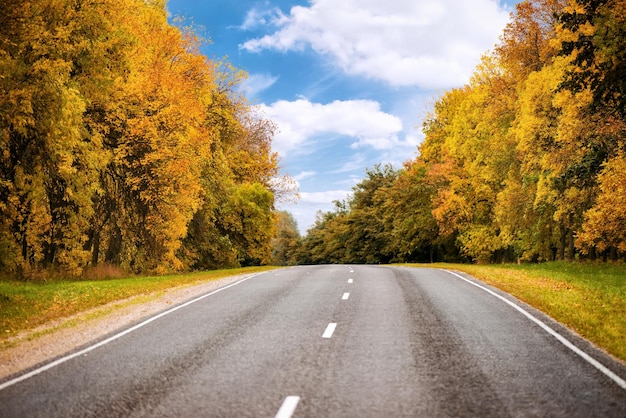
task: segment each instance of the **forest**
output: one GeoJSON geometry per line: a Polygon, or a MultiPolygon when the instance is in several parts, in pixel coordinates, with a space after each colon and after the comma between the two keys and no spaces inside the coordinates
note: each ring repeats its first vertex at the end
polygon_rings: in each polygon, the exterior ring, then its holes
{"type": "Polygon", "coordinates": [[[484,55],[467,85],[446,91],[436,100],[422,126],[425,137],[417,157],[398,169],[382,164],[369,169],[348,200],[336,203],[334,211],[319,214],[314,226],[301,238],[292,215],[275,210],[275,201],[290,191],[290,179],[278,176],[278,158],[270,146],[277,126],[257,113],[237,88],[247,75],[224,60],[209,60],[198,51],[203,41],[185,21],[169,22],[164,0],[3,0],[0,12],[0,273],[26,279],[51,271],[78,277],[99,266],[113,266],[129,273],[149,274],[267,264],[362,263],[458,261],[479,263],[563,260],[616,260],[626,258],[626,0],[527,0],[518,4],[496,47],[484,55]]]}
{"type": "Polygon", "coordinates": [[[482,58],[467,85],[447,91],[438,98],[422,127],[425,139],[419,148],[419,156],[398,170],[386,164],[371,167],[346,201],[336,202],[334,211],[320,214],[304,238],[298,238],[287,213],[279,234],[278,261],[287,264],[461,261],[479,263],[512,262],[536,262],[556,260],[618,260],[626,257],[626,0],[528,0],[518,4],[496,47],[482,58]]]}
{"type": "Polygon", "coordinates": [[[0,9],[0,198],[0,271],[5,275],[27,279],[43,272],[57,271],[71,278],[99,265],[113,266],[129,273],[160,273],[269,263],[275,227],[274,198],[283,188],[277,177],[277,156],[270,150],[275,124],[260,117],[237,90],[246,75],[225,61],[210,61],[198,51],[203,40],[183,21],[169,23],[164,0],[3,0],[0,9]]]}

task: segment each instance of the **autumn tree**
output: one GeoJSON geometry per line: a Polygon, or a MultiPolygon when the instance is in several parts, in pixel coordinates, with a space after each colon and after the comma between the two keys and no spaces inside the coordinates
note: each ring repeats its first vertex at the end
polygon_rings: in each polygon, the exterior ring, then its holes
{"type": "Polygon", "coordinates": [[[336,201],[334,211],[324,212],[318,212],[313,226],[308,231],[297,254],[298,264],[324,264],[347,263],[353,262],[352,250],[345,245],[348,238],[348,215],[347,202],[336,201]]]}
{"type": "Polygon", "coordinates": [[[390,231],[385,228],[384,218],[385,214],[384,206],[389,190],[395,181],[398,174],[390,164],[382,166],[378,165],[366,170],[366,177],[353,188],[353,193],[349,203],[349,213],[347,221],[347,231],[344,245],[349,253],[347,262],[372,264],[381,263],[388,263],[393,257],[390,251],[390,231]]]}
{"type": "Polygon", "coordinates": [[[325,213],[319,213],[313,226],[307,233],[300,250],[299,262],[304,264],[333,263],[366,263],[370,264],[387,263],[394,257],[391,248],[391,231],[386,229],[385,216],[385,203],[388,198],[388,193],[398,174],[391,165],[378,165],[366,170],[366,176],[360,183],[353,187],[353,194],[345,201],[335,202],[335,210],[325,213]]]}
{"type": "Polygon", "coordinates": [[[0,266],[6,271],[21,274],[52,267],[76,276],[85,268],[105,261],[135,272],[163,272],[191,268],[268,262],[274,227],[273,208],[275,191],[281,191],[276,178],[277,156],[270,150],[274,129],[272,122],[260,118],[236,91],[245,74],[224,62],[210,61],[199,52],[201,42],[191,29],[170,25],[163,0],[12,1],[0,5],[0,180],[0,266]],[[208,252],[215,256],[215,263],[201,262],[208,252]]]}
{"type": "Polygon", "coordinates": [[[202,206],[192,219],[181,253],[192,268],[215,268],[219,266],[234,266],[269,262],[271,257],[271,242],[276,230],[274,211],[275,195],[287,193],[283,187],[286,183],[276,182],[278,157],[271,149],[271,142],[276,128],[272,122],[259,116],[243,97],[236,93],[236,86],[244,79],[245,74],[224,63],[216,63],[216,88],[212,90],[208,106],[205,125],[210,126],[216,140],[211,147],[211,158],[205,161],[202,171],[202,206]]]}
{"type": "Polygon", "coordinates": [[[623,122],[626,115],[626,82],[623,76],[626,70],[626,37],[624,36],[626,28],[626,3],[622,0],[573,0],[560,15],[558,28],[561,54],[572,57],[573,66],[563,83],[563,87],[575,92],[589,89],[592,93],[592,102],[589,109],[594,113],[601,113],[612,122],[618,123],[623,131],[623,122]]]}
{"type": "Polygon", "coordinates": [[[568,4],[569,0],[526,0],[516,4],[512,18],[503,31],[499,42],[494,51],[501,61],[503,68],[518,82],[523,82],[531,72],[539,71],[560,52],[552,41],[555,36],[557,19],[564,7],[568,4]]]}
{"type": "Polygon", "coordinates": [[[476,70],[470,83],[463,88],[450,90],[442,97],[435,107],[435,112],[424,123],[425,140],[421,147],[419,160],[427,164],[427,175],[436,191],[433,196],[433,213],[440,234],[445,237],[454,237],[465,255],[483,262],[489,261],[494,253],[504,251],[508,244],[502,240],[499,227],[495,221],[494,208],[509,166],[514,159],[513,148],[508,132],[515,115],[510,98],[512,83],[500,69],[497,57],[485,56],[482,63],[476,70]]]}
{"type": "MultiPolygon", "coordinates": [[[[131,10],[121,21],[135,40],[127,57],[130,63],[125,77],[117,80],[117,96],[108,103],[103,123],[109,128],[106,145],[113,157],[102,175],[102,182],[106,187],[99,196],[97,220],[107,220],[100,230],[92,230],[92,236],[104,245],[104,260],[137,271],[163,271],[181,269],[183,265],[176,255],[190,219],[199,207],[201,187],[200,179],[202,164],[209,157],[210,144],[214,139],[205,123],[213,76],[212,69],[204,57],[198,54],[196,41],[168,24],[164,6],[156,2],[148,3],[140,2],[135,6],[143,10],[140,15],[131,10]]],[[[92,245],[92,260],[97,263],[99,248],[92,245]]]]}
{"type": "Polygon", "coordinates": [[[92,198],[99,189],[98,175],[111,156],[102,151],[103,133],[95,123],[85,123],[85,116],[113,90],[112,79],[122,72],[125,65],[119,56],[124,54],[125,40],[111,35],[116,24],[111,17],[117,15],[118,5],[116,1],[54,2],[35,0],[27,2],[10,0],[0,5],[0,138],[2,151],[0,166],[0,223],[3,246],[1,263],[7,270],[24,272],[48,266],[58,266],[75,272],[89,260],[89,252],[84,250],[87,230],[94,212],[92,198]]]}
{"type": "MultiPolygon", "coordinates": [[[[304,241],[313,249],[323,249],[324,261],[333,259],[327,254],[332,242],[339,242],[337,257],[342,260],[406,260],[430,250],[441,249],[445,257],[455,257],[455,251],[471,261],[541,261],[611,254],[612,259],[625,252],[623,216],[625,134],[625,63],[626,2],[622,0],[526,0],[518,4],[494,51],[485,55],[467,85],[444,92],[423,124],[424,140],[414,161],[407,162],[396,178],[377,189],[368,205],[359,206],[356,194],[342,209],[321,217],[304,241]]],[[[372,178],[366,178],[360,186],[373,186],[372,178]]]]}
{"type": "Polygon", "coordinates": [[[626,198],[626,158],[623,154],[615,157],[607,162],[599,176],[600,191],[593,207],[586,211],[583,230],[578,236],[578,245],[587,251],[593,247],[600,252],[613,248],[626,254],[626,198]]]}
{"type": "Polygon", "coordinates": [[[277,221],[277,233],[272,242],[272,264],[281,266],[292,265],[296,264],[297,260],[296,258],[301,244],[300,242],[301,238],[296,221],[290,213],[286,211],[279,211],[276,213],[277,221]]]}
{"type": "Polygon", "coordinates": [[[434,262],[438,255],[442,255],[446,250],[441,248],[444,243],[439,237],[438,225],[432,214],[433,206],[432,204],[436,189],[429,183],[426,175],[428,167],[421,161],[405,163],[404,168],[388,190],[382,205],[384,229],[390,232],[388,251],[393,255],[393,260],[404,262],[416,261],[427,262],[434,262]]]}
{"type": "Polygon", "coordinates": [[[585,221],[578,241],[583,250],[594,255],[596,251],[624,251],[619,239],[619,230],[610,232],[608,228],[619,227],[615,219],[607,213],[613,209],[605,206],[616,201],[621,190],[616,182],[621,178],[615,169],[620,166],[626,146],[624,140],[626,132],[625,118],[626,114],[626,82],[623,75],[626,70],[625,40],[626,26],[626,3],[622,0],[603,0],[599,1],[577,0],[565,9],[559,20],[559,38],[562,55],[570,58],[572,64],[562,81],[561,88],[573,95],[587,97],[581,116],[585,128],[582,133],[580,146],[585,148],[582,163],[578,171],[595,190],[590,191],[599,195],[593,204],[586,206],[585,221]],[[600,214],[608,216],[604,229],[598,217],[600,214]]]}

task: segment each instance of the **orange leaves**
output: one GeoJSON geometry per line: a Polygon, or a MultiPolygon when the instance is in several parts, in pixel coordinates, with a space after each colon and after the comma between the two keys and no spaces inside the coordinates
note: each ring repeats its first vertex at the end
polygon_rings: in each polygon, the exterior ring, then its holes
{"type": "MultiPolygon", "coordinates": [[[[425,251],[429,250],[431,259],[458,258],[459,254],[475,261],[541,261],[580,257],[576,247],[592,254],[626,254],[626,71],[626,0],[527,0],[519,3],[494,52],[486,55],[476,69],[468,85],[444,92],[423,124],[424,139],[417,160],[404,164],[404,169],[388,187],[382,187],[364,208],[358,206],[360,190],[347,202],[338,205],[336,211],[321,216],[304,241],[304,249],[313,253],[304,262],[342,262],[356,260],[372,261],[376,242],[388,244],[385,257],[391,259],[424,259],[425,251]],[[382,205],[384,214],[378,218],[377,205],[382,205]],[[358,253],[364,248],[370,250],[369,254],[358,253]]],[[[372,188],[375,182],[370,178],[362,184],[372,188]]]]}
{"type": "MultiPolygon", "coordinates": [[[[74,275],[89,263],[107,261],[138,272],[147,271],[163,272],[187,267],[183,262],[195,257],[183,244],[196,213],[208,214],[205,224],[214,230],[197,237],[201,247],[229,251],[229,239],[215,230],[215,211],[219,205],[234,199],[239,186],[248,187],[256,184],[273,199],[270,180],[276,172],[276,157],[271,153],[272,125],[256,118],[234,88],[244,74],[223,63],[212,63],[199,53],[199,40],[192,31],[169,26],[163,1],[124,0],[87,0],[79,2],[64,0],[34,0],[27,2],[6,0],[0,10],[0,55],[0,239],[9,250],[0,253],[0,267],[25,270],[59,266],[74,275]]],[[[254,241],[255,252],[269,247],[264,237],[272,234],[272,200],[253,213],[257,228],[251,241],[242,240],[241,251],[254,241]]],[[[243,193],[237,205],[249,209],[259,193],[243,193]]]]}
{"type": "Polygon", "coordinates": [[[432,212],[438,223],[441,235],[451,235],[463,228],[471,221],[472,216],[465,198],[453,190],[440,188],[434,201],[435,207],[432,212]]]}
{"type": "Polygon", "coordinates": [[[495,51],[501,58],[506,70],[512,74],[517,81],[521,81],[533,71],[538,71],[554,57],[559,52],[551,41],[554,37],[555,29],[555,18],[569,0],[527,0],[517,4],[515,12],[512,16],[512,20],[505,29],[500,42],[495,51]]]}
{"type": "MultiPolygon", "coordinates": [[[[567,89],[565,83],[572,74],[587,74],[577,66],[582,62],[579,49],[568,52],[562,49],[569,42],[598,41],[603,29],[589,15],[597,12],[585,0],[586,8],[577,11],[586,15],[585,19],[566,21],[561,17],[574,10],[565,9],[566,0],[529,0],[518,4],[494,54],[485,57],[467,87],[447,91],[435,105],[435,113],[424,123],[425,141],[421,147],[419,160],[428,165],[426,178],[435,188],[432,213],[438,224],[440,234],[457,237],[461,251],[474,259],[484,260],[497,251],[512,245],[518,256],[528,259],[547,259],[557,254],[563,258],[566,246],[573,257],[573,235],[582,228],[583,213],[593,205],[598,168],[609,149],[623,143],[624,123],[613,111],[611,123],[603,123],[600,116],[589,116],[598,92],[606,87],[605,79],[589,77],[592,83],[576,85],[577,89],[567,89]]],[[[587,233],[603,234],[593,222],[599,212],[593,209],[586,214],[587,233]]],[[[619,101],[617,93],[606,103],[609,108],[619,101]]],[[[602,198],[608,205],[610,195],[603,191],[602,198]]],[[[620,68],[614,59],[608,69],[620,68]]],[[[598,182],[609,181],[600,175],[598,182]]],[[[620,19],[612,15],[612,24],[620,19]]],[[[585,242],[594,242],[588,234],[585,242]]],[[[611,196],[614,201],[621,191],[611,196]]],[[[608,2],[625,4],[622,0],[608,2]]],[[[625,228],[613,223],[614,228],[625,228]]]]}
{"type": "Polygon", "coordinates": [[[432,200],[432,214],[437,223],[441,237],[467,237],[460,245],[462,252],[467,255],[484,259],[487,247],[493,250],[499,249],[499,240],[491,239],[489,246],[485,247],[476,236],[497,238],[497,230],[494,225],[494,206],[497,195],[501,190],[509,168],[515,159],[514,146],[510,142],[507,131],[514,116],[513,101],[507,98],[507,94],[514,94],[515,90],[509,86],[511,82],[499,68],[497,59],[488,55],[475,72],[470,85],[447,92],[435,106],[435,112],[425,129],[426,138],[420,149],[420,158],[428,167],[425,178],[435,191],[432,200]]]}
{"type": "Polygon", "coordinates": [[[125,83],[119,105],[123,110],[115,116],[122,119],[119,146],[114,148],[114,163],[125,173],[121,188],[128,187],[126,196],[118,204],[130,204],[131,210],[141,212],[141,224],[133,227],[140,243],[151,251],[147,254],[140,252],[130,256],[134,264],[163,271],[183,267],[176,254],[187,231],[187,225],[201,205],[201,172],[208,154],[208,134],[203,125],[206,119],[205,101],[210,87],[210,79],[199,80],[188,75],[210,74],[207,62],[188,55],[180,32],[167,24],[163,11],[146,6],[146,13],[128,28],[138,38],[129,58],[135,63],[125,83]]]}

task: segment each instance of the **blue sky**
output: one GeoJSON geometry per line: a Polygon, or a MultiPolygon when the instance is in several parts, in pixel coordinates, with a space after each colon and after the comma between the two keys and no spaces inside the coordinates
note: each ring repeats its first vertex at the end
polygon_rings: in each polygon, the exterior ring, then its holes
{"type": "Polygon", "coordinates": [[[417,147],[422,140],[421,121],[439,95],[445,90],[465,84],[482,55],[495,45],[517,1],[478,0],[169,0],[167,6],[171,16],[181,16],[192,22],[210,42],[201,49],[210,59],[226,57],[231,64],[248,72],[249,77],[242,88],[248,98],[265,117],[275,122],[279,130],[274,139],[273,148],[280,156],[281,174],[287,174],[298,182],[300,198],[297,202],[278,202],[277,206],[294,214],[302,233],[312,226],[317,210],[332,210],[334,201],[346,198],[354,185],[364,177],[365,169],[380,163],[390,163],[399,168],[402,162],[417,156],[417,147]]]}

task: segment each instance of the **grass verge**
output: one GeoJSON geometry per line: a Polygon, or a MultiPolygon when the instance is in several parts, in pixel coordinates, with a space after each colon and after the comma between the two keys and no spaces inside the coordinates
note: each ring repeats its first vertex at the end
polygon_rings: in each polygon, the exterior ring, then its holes
{"type": "Polygon", "coordinates": [[[436,264],[432,266],[465,272],[512,295],[547,314],[605,350],[614,356],[626,362],[626,265],[616,264],[600,264],[569,262],[550,262],[552,263],[512,265],[482,265],[436,264]]]}
{"type": "MultiPolygon", "coordinates": [[[[424,267],[435,267],[463,271],[514,296],[549,315],[626,363],[626,265],[555,262],[553,263],[513,265],[473,265],[451,264],[418,265],[424,267]]],[[[142,295],[149,301],[150,296],[172,288],[196,284],[229,276],[269,270],[274,267],[259,267],[167,276],[75,281],[54,281],[41,283],[0,280],[0,342],[23,331],[113,302],[142,295]]]]}
{"type": "Polygon", "coordinates": [[[0,342],[24,331],[35,328],[44,324],[111,303],[133,297],[155,295],[169,289],[197,284],[239,274],[247,274],[269,270],[274,267],[253,267],[175,275],[72,281],[57,280],[46,282],[26,282],[7,280],[0,280],[0,342]]]}

